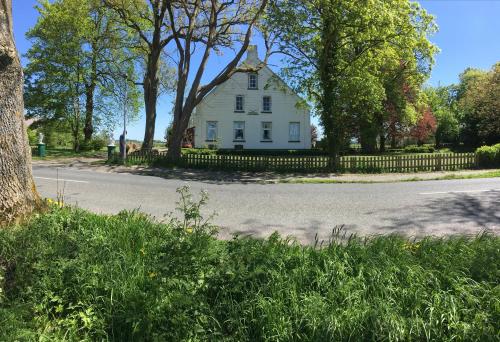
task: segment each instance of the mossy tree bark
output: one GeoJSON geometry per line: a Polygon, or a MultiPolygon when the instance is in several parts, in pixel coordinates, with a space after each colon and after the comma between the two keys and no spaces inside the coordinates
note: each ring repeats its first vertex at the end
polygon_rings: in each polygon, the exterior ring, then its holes
{"type": "Polygon", "coordinates": [[[16,222],[30,214],[35,208],[39,202],[39,197],[37,193],[32,175],[31,164],[31,152],[29,147],[27,134],[24,122],[23,84],[23,72],[15,46],[12,29],[12,0],[0,0],[0,225],[16,222]]]}

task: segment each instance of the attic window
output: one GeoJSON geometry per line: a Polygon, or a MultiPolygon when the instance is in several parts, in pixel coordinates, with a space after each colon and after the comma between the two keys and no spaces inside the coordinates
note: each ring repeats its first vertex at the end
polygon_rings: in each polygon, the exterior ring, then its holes
{"type": "Polygon", "coordinates": [[[249,73],[251,74],[248,74],[248,89],[258,89],[258,78],[257,74],[253,73],[249,73]]]}

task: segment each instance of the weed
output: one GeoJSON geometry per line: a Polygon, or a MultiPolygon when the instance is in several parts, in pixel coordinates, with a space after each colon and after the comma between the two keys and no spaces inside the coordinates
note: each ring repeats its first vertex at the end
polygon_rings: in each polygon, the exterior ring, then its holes
{"type": "Polygon", "coordinates": [[[274,234],[267,239],[238,238],[228,241],[216,240],[214,227],[200,214],[208,197],[203,193],[197,202],[186,188],[179,189],[181,217],[158,223],[138,211],[123,212],[113,216],[93,214],[76,208],[51,206],[49,211],[34,218],[23,226],[14,226],[0,231],[0,340],[103,340],[126,341],[284,341],[297,340],[312,341],[375,340],[498,341],[500,258],[500,237],[486,233],[473,237],[426,238],[417,242],[393,235],[368,238],[345,237],[341,230],[335,231],[327,245],[303,246],[294,241],[274,234]]]}

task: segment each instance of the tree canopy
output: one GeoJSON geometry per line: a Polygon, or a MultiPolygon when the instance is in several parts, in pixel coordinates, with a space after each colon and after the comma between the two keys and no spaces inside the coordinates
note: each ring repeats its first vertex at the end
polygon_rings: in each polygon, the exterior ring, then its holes
{"type": "MultiPolygon", "coordinates": [[[[27,53],[28,64],[25,70],[26,77],[25,90],[26,105],[29,116],[36,116],[46,120],[63,122],[71,127],[75,150],[80,148],[80,135],[83,131],[86,143],[91,139],[96,126],[101,128],[110,129],[114,126],[121,102],[121,91],[123,75],[134,77],[134,65],[129,52],[124,43],[124,37],[120,34],[113,15],[96,0],[58,0],[53,2],[42,1],[37,8],[40,14],[37,24],[26,34],[33,44],[27,53]]],[[[138,113],[138,94],[132,82],[129,92],[130,114],[138,113]]]]}
{"type": "Polygon", "coordinates": [[[353,119],[361,116],[373,126],[375,113],[386,118],[384,103],[393,102],[394,108],[408,108],[398,102],[408,103],[417,99],[400,95],[408,89],[418,88],[430,72],[436,47],[428,41],[428,35],[434,32],[435,26],[433,17],[429,15],[416,3],[406,0],[377,1],[337,0],[275,0],[270,7],[267,24],[273,28],[278,38],[279,49],[286,57],[284,61],[286,65],[285,75],[299,91],[306,95],[315,105],[328,142],[329,149],[333,156],[337,156],[352,134],[353,119]],[[399,82],[400,89],[388,89],[387,82],[388,78],[405,80],[399,82]]]}

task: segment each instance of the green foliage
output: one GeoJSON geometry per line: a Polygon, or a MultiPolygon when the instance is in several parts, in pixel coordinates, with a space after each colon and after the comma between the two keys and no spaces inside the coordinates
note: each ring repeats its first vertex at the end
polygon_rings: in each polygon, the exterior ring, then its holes
{"type": "Polygon", "coordinates": [[[500,167],[500,144],[497,144],[493,146],[483,146],[477,149],[476,148],[476,153],[479,167],[500,167]]]}
{"type": "Polygon", "coordinates": [[[213,155],[217,154],[217,150],[216,149],[196,148],[183,148],[182,150],[182,154],[185,155],[193,154],[198,155],[213,155]]]}
{"type": "Polygon", "coordinates": [[[116,17],[100,5],[100,1],[92,0],[60,0],[52,1],[42,0],[36,8],[39,13],[38,20],[26,35],[32,44],[26,55],[28,61],[25,71],[25,102],[28,116],[43,119],[36,125],[42,128],[46,126],[58,126],[65,129],[57,131],[70,134],[74,148],[78,149],[85,125],[92,133],[96,128],[109,129],[116,125],[117,116],[121,117],[123,92],[123,74],[130,78],[128,85],[128,99],[129,119],[135,118],[138,111],[140,96],[134,84],[134,65],[129,51],[125,46],[127,41],[126,37],[120,35],[116,17]]]}
{"type": "Polygon", "coordinates": [[[408,109],[418,103],[418,89],[428,75],[436,49],[427,38],[435,29],[433,18],[415,2],[404,0],[382,1],[330,0],[282,0],[271,3],[268,16],[269,26],[275,29],[281,50],[287,54],[285,76],[297,89],[314,101],[328,142],[328,149],[333,156],[342,152],[343,142],[357,135],[361,137],[365,149],[373,149],[377,134],[385,134],[386,126],[404,125],[415,118],[411,116],[416,111],[408,109]]]}
{"type": "Polygon", "coordinates": [[[82,142],[81,147],[81,151],[99,151],[103,149],[107,146],[107,141],[105,137],[101,136],[96,136],[89,142],[88,143],[82,142]]]}
{"type": "Polygon", "coordinates": [[[455,93],[456,93],[456,86],[449,86],[445,87],[429,87],[422,89],[427,99],[427,103],[437,120],[437,126],[435,136],[436,147],[440,146],[444,143],[457,143],[459,135],[459,120],[457,110],[457,105],[455,93]]]}
{"type": "Polygon", "coordinates": [[[29,128],[27,128],[27,133],[30,147],[31,146],[33,146],[37,144],[38,142],[38,133],[36,130],[29,128]]]}
{"type": "Polygon", "coordinates": [[[500,71],[500,62],[494,65],[489,72],[472,69],[467,69],[461,76],[458,94],[459,108],[462,117],[463,123],[462,135],[465,142],[473,146],[477,146],[481,144],[494,144],[500,142],[500,71]]]}
{"type": "Polygon", "coordinates": [[[264,150],[254,149],[245,149],[241,150],[227,149],[210,149],[188,148],[182,149],[182,154],[213,155],[227,155],[250,156],[316,156],[327,155],[324,151],[318,149],[300,150],[282,150],[284,149],[276,150],[268,149],[264,150]]]}
{"type": "Polygon", "coordinates": [[[432,153],[436,150],[435,149],[433,146],[429,145],[418,146],[416,145],[410,145],[405,147],[404,146],[403,152],[406,153],[432,153]]]}
{"type": "Polygon", "coordinates": [[[343,240],[339,231],[333,234],[331,242],[322,246],[303,246],[274,234],[269,239],[237,238],[230,241],[221,241],[213,238],[214,228],[200,216],[200,208],[206,201],[206,195],[196,202],[185,189],[180,189],[182,217],[161,224],[138,212],[123,212],[114,216],[100,216],[77,209],[54,207],[22,226],[0,230],[0,340],[93,340],[140,341],[221,340],[228,341],[299,340],[303,341],[378,340],[492,341],[498,339],[500,260],[500,237],[486,234],[475,237],[426,238],[420,241],[410,241],[394,235],[365,239],[351,238],[343,240]]]}

